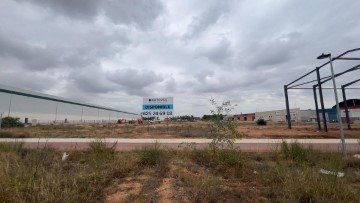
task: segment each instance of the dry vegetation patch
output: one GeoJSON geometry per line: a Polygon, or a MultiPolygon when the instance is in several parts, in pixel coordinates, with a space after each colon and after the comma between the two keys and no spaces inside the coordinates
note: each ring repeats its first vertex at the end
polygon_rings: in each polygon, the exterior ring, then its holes
{"type": "MultiPolygon", "coordinates": [[[[200,121],[198,122],[173,122],[147,125],[146,123],[142,125],[136,124],[107,124],[59,125],[49,125],[35,126],[23,128],[16,128],[0,129],[0,138],[14,138],[37,137],[61,137],[65,138],[72,137],[106,138],[104,137],[113,138],[210,138],[211,134],[209,126],[213,123],[200,121]]],[[[294,122],[292,130],[288,130],[286,123],[273,123],[269,122],[267,126],[258,126],[252,122],[239,122],[238,124],[237,131],[246,138],[338,138],[338,133],[337,124],[333,123],[329,124],[329,132],[318,131],[315,124],[295,123],[294,122]]],[[[345,138],[360,138],[360,123],[356,123],[352,125],[352,130],[347,130],[345,127],[345,138]]]]}
{"type": "Polygon", "coordinates": [[[107,147],[100,141],[92,144],[88,151],[80,152],[71,152],[67,160],[61,161],[62,153],[49,149],[27,150],[22,148],[21,144],[0,144],[0,202],[360,202],[360,160],[353,157],[344,160],[340,154],[334,153],[324,153],[310,149],[305,149],[296,144],[283,144],[280,151],[266,154],[244,153],[232,150],[199,150],[189,147],[175,151],[164,149],[158,144],[148,148],[130,152],[115,152],[113,147],[107,147]],[[345,172],[345,176],[341,178],[331,175],[326,175],[319,173],[320,169],[345,172]]]}

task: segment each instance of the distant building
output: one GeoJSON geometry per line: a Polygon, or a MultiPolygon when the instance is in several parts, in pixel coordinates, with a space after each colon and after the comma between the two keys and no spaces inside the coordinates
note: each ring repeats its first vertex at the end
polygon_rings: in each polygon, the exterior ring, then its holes
{"type": "MultiPolygon", "coordinates": [[[[252,121],[260,119],[263,119],[267,121],[282,122],[286,122],[287,118],[287,114],[286,109],[281,110],[275,110],[259,112],[254,113],[238,114],[225,116],[224,119],[229,120],[248,121],[252,121]]],[[[299,108],[290,109],[290,117],[292,122],[317,122],[316,111],[310,109],[306,110],[302,110],[299,108]]],[[[360,120],[360,99],[351,99],[346,101],[348,106],[350,121],[352,122],[355,120],[360,120]]],[[[337,115],[336,106],[331,107],[333,108],[324,109],[326,120],[329,122],[337,122],[337,115]]],[[[345,107],[344,102],[340,102],[339,104],[341,111],[342,122],[346,123],[345,107]]],[[[319,109],[319,117],[322,122],[322,111],[323,110],[319,109]]]]}
{"type": "MultiPolygon", "coordinates": [[[[307,110],[300,110],[300,108],[296,108],[294,109],[290,109],[290,117],[292,122],[315,122],[316,120],[316,111],[311,109],[307,110]]],[[[260,112],[256,112],[255,115],[255,120],[262,119],[267,120],[265,121],[285,122],[287,118],[287,114],[286,109],[282,109],[284,110],[276,110],[260,112]]]]}
{"type": "Polygon", "coordinates": [[[247,113],[245,114],[238,114],[233,116],[234,118],[234,120],[245,121],[254,121],[255,119],[255,113],[247,113]]]}
{"type": "MultiPolygon", "coordinates": [[[[355,121],[356,120],[360,120],[360,99],[350,99],[346,101],[347,103],[350,121],[351,122],[355,121]]],[[[332,108],[326,109],[324,110],[326,119],[329,122],[336,122],[338,121],[337,114],[336,106],[335,104],[332,108]]],[[[341,114],[341,119],[343,123],[346,123],[346,121],[345,104],[344,101],[339,103],[340,110],[341,114]]],[[[322,111],[320,108],[319,113],[319,117],[321,121],[323,120],[322,117],[322,111]]]]}

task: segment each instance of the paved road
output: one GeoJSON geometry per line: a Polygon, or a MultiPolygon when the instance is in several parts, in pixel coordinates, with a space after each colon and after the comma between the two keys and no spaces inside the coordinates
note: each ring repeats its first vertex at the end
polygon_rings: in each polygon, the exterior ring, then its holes
{"type": "MultiPolygon", "coordinates": [[[[236,149],[247,152],[265,152],[277,150],[283,140],[290,143],[295,141],[305,147],[310,147],[324,151],[339,151],[341,148],[341,143],[339,139],[242,139],[235,141],[234,146],[236,149]]],[[[185,147],[195,147],[198,149],[207,148],[212,139],[134,139],[112,138],[104,138],[100,140],[108,146],[113,146],[115,143],[115,149],[118,151],[126,151],[140,149],[146,147],[150,147],[155,145],[155,143],[159,143],[161,147],[173,149],[177,149],[185,147]]],[[[95,138],[21,138],[17,139],[5,138],[0,138],[0,142],[20,142],[24,143],[24,147],[30,149],[35,148],[50,147],[61,151],[82,150],[88,149],[90,143],[99,140],[95,138]]],[[[346,139],[346,143],[347,151],[351,153],[360,153],[360,145],[358,139],[346,139]]]]}

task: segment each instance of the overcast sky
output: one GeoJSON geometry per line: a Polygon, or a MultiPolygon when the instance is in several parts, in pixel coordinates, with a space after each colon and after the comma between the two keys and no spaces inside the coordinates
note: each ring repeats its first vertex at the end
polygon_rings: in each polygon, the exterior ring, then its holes
{"type": "MultiPolygon", "coordinates": [[[[141,112],[142,97],[153,96],[173,96],[175,101],[175,111],[177,115],[189,114],[200,115],[210,112],[210,97],[220,101],[229,100],[237,105],[233,113],[242,113],[285,108],[283,86],[310,70],[324,62],[315,59],[320,53],[331,53],[335,56],[347,50],[360,47],[360,0],[318,0],[314,1],[254,0],[153,1],[144,0],[0,0],[0,83],[2,84],[133,112],[141,112]]],[[[312,91],[290,91],[290,107],[314,108],[312,91]]],[[[354,72],[348,76],[338,78],[338,86],[348,81],[359,78],[359,72],[354,72]]],[[[351,62],[339,62],[334,64],[335,72],[339,72],[351,67],[351,62]]],[[[332,91],[326,91],[325,97],[327,108],[335,105],[332,91]]],[[[348,98],[359,98],[359,90],[348,90],[348,98]]],[[[329,66],[321,70],[324,76],[329,74],[329,66]]]]}

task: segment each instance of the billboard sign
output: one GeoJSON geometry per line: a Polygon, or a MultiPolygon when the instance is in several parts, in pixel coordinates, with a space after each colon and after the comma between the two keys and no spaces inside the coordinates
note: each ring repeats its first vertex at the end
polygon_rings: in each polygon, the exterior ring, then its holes
{"type": "Polygon", "coordinates": [[[172,117],[174,108],[173,101],[173,97],[146,97],[144,98],[143,99],[142,112],[142,116],[145,117],[172,117]]]}

